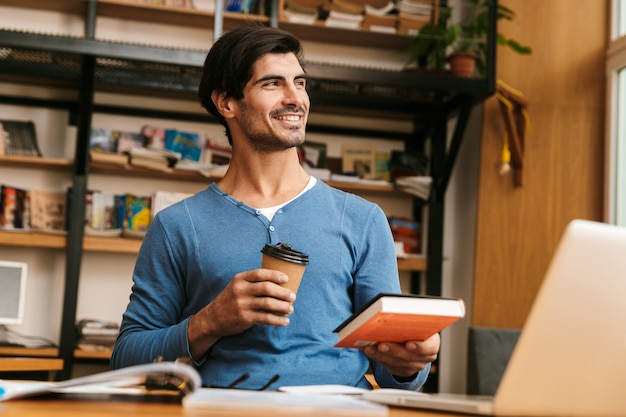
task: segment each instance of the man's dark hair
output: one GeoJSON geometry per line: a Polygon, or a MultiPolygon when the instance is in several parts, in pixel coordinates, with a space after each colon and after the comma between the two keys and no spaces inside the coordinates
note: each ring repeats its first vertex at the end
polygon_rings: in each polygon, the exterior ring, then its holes
{"type": "Polygon", "coordinates": [[[260,25],[249,25],[237,28],[224,34],[214,43],[205,60],[198,92],[199,99],[202,106],[215,116],[226,129],[226,134],[232,145],[230,133],[225,120],[215,106],[211,98],[213,92],[225,93],[229,97],[239,100],[243,98],[244,87],[253,75],[253,64],[266,53],[293,53],[304,68],[304,61],[301,43],[297,38],[289,33],[279,29],[260,25]]]}

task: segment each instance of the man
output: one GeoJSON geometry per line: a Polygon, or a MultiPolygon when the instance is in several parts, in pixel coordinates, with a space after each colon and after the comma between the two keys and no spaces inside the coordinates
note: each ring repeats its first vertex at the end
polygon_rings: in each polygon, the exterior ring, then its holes
{"type": "Polygon", "coordinates": [[[298,162],[297,147],[305,141],[305,128],[310,107],[300,42],[295,37],[277,29],[250,25],[224,34],[212,47],[206,59],[198,94],[202,105],[222,122],[233,148],[232,159],[224,178],[204,191],[158,213],[145,238],[136,263],[133,289],[111,360],[114,368],[149,362],[160,355],[167,360],[191,357],[206,385],[225,387],[237,382],[237,387],[254,389],[287,385],[336,384],[371,387],[364,376],[370,366],[380,387],[417,389],[423,384],[439,348],[439,334],[423,342],[383,343],[362,350],[334,348],[337,337],[333,329],[380,292],[400,292],[395,251],[388,222],[380,207],[351,194],[336,190],[308,175],[298,162]],[[263,246],[281,242],[309,255],[309,262],[296,295],[281,285],[289,278],[279,271],[260,268],[263,246]]]}

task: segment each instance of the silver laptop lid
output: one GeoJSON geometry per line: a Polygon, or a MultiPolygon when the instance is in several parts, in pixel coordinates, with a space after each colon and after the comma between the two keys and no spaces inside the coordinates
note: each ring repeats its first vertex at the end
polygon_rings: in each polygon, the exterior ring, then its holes
{"type": "Polygon", "coordinates": [[[574,219],[567,228],[559,244],[495,396],[494,411],[495,415],[554,416],[626,416],[626,229],[606,224],[574,219]]]}

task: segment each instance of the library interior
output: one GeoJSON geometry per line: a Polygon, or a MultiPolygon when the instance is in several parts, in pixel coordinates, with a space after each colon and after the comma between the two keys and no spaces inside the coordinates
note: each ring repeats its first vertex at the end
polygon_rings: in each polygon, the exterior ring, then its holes
{"type": "MultiPolygon", "coordinates": [[[[619,142],[619,72],[626,64],[626,46],[617,23],[620,0],[475,0],[0,0],[0,414],[27,416],[157,415],[422,416],[464,416],[468,410],[409,406],[413,399],[375,397],[391,390],[369,367],[363,378],[370,389],[338,383],[342,368],[320,385],[290,387],[273,378],[258,391],[245,388],[259,376],[245,374],[227,387],[202,381],[187,358],[112,369],[112,353],[133,291],[142,245],[157,213],[165,214],[225,179],[235,150],[222,122],[203,108],[197,97],[207,53],[224,34],[246,26],[275,27],[298,38],[302,46],[309,108],[305,140],[294,148],[303,171],[325,184],[382,209],[397,259],[398,297],[387,296],[367,318],[358,315],[376,302],[351,306],[353,315],[307,318],[333,324],[327,348],[341,356],[371,344],[396,340],[356,341],[349,347],[335,346],[338,331],[385,315],[385,334],[392,334],[389,323],[421,300],[444,300],[457,311],[429,313],[446,323],[421,318],[419,326],[440,335],[440,345],[419,395],[495,395],[516,347],[531,344],[522,338],[561,248],[576,220],[610,226],[613,245],[625,250],[626,202],[626,146],[619,142]],[[471,69],[459,69],[452,59],[461,52],[471,52],[471,69]]],[[[590,393],[594,408],[583,400],[563,410],[544,399],[539,410],[491,408],[469,414],[558,416],[625,415],[626,410],[608,388],[605,395],[590,393]]],[[[345,236],[340,252],[359,258],[361,245],[379,240],[372,236],[358,243],[345,236]]],[[[607,380],[625,386],[626,364],[622,354],[607,380]]],[[[304,261],[303,283],[318,266],[315,257],[304,261]]],[[[284,261],[303,254],[288,245],[284,261]]],[[[268,219],[268,233],[281,218],[268,219]]],[[[344,311],[333,304],[319,311],[344,311]]],[[[281,367],[299,366],[277,360],[281,367]]],[[[598,346],[591,356],[603,355],[598,346]]]]}

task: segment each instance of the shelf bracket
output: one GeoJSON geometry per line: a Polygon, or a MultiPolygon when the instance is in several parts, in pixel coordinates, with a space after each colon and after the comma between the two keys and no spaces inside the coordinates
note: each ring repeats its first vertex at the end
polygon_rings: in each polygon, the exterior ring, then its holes
{"type": "MultiPolygon", "coordinates": [[[[456,123],[443,165],[443,170],[441,174],[438,178],[433,178],[433,183],[436,188],[436,196],[443,198],[451,177],[452,173],[467,126],[473,105],[472,101],[470,97],[462,97],[455,106],[458,106],[458,111],[456,123]]],[[[446,114],[452,110],[446,110],[446,114]]]]}

